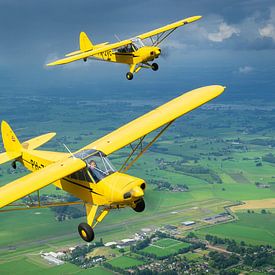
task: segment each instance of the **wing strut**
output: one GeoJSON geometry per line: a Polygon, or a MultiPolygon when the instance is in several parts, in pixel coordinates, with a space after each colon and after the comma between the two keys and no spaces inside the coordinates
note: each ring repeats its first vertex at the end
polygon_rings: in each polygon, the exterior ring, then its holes
{"type": "Polygon", "coordinates": [[[165,35],[164,34],[167,32],[160,33],[162,34],[158,36],[158,34],[156,40],[153,44],[153,46],[157,46],[171,34],[178,28],[175,28],[173,29],[165,35]],[[162,38],[163,34],[165,36],[162,38]]]}
{"type": "Polygon", "coordinates": [[[124,173],[131,168],[132,165],[148,150],[156,141],[168,128],[175,120],[173,120],[167,124],[143,149],[142,146],[142,141],[144,140],[145,136],[142,137],[139,142],[132,151],[122,166],[119,171],[124,173]],[[138,148],[139,146],[141,149],[141,150],[137,156],[132,160],[128,163],[128,162],[134,153],[138,148]]]}
{"type": "Polygon", "coordinates": [[[22,203],[12,204],[7,205],[5,209],[0,209],[0,213],[3,212],[9,212],[21,210],[26,210],[39,209],[53,207],[63,206],[78,205],[83,205],[83,201],[67,202],[60,202],[41,204],[40,201],[36,204],[34,203],[30,205],[22,203]],[[10,207],[12,208],[9,208],[10,207]]]}

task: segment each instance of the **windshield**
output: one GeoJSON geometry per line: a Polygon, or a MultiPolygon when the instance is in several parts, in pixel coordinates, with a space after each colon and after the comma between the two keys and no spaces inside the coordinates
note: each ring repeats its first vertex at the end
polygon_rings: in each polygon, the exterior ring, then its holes
{"type": "Polygon", "coordinates": [[[144,45],[141,39],[139,38],[134,38],[133,37],[132,42],[136,49],[138,49],[142,47],[144,47],[144,45]]]}
{"type": "Polygon", "coordinates": [[[116,171],[111,164],[107,157],[103,155],[103,153],[99,151],[95,154],[85,159],[85,162],[86,160],[88,170],[95,181],[96,182],[97,182],[116,171]]]}

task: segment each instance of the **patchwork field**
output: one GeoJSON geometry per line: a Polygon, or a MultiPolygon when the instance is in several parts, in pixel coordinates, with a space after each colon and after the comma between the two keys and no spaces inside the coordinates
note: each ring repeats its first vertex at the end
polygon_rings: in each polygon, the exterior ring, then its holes
{"type": "MultiPolygon", "coordinates": [[[[268,154],[275,154],[273,144],[275,133],[275,109],[262,110],[235,108],[225,105],[221,108],[216,107],[198,110],[177,121],[139,161],[129,170],[129,174],[145,179],[148,185],[145,194],[146,210],[142,213],[136,213],[131,209],[113,210],[95,230],[97,240],[103,238],[104,242],[115,241],[130,237],[143,228],[155,229],[168,224],[180,227],[182,221],[193,220],[199,225],[204,218],[224,212],[224,207],[239,201],[251,201],[242,207],[273,208],[275,193],[275,163],[272,158],[263,158],[268,154]],[[162,181],[173,186],[184,184],[188,186],[188,192],[174,192],[169,189],[160,189],[156,183],[162,181]],[[265,184],[268,188],[259,188],[255,183],[265,184]]],[[[139,108],[133,108],[135,103],[125,103],[121,98],[116,101],[89,102],[79,101],[74,98],[37,98],[29,103],[29,98],[20,98],[16,105],[13,98],[3,99],[3,108],[0,113],[5,119],[12,122],[12,126],[22,141],[46,132],[57,131],[58,135],[41,149],[64,151],[63,142],[73,151],[85,145],[152,108],[148,99],[139,103],[139,108]],[[28,106],[23,105],[28,100],[28,106]],[[120,111],[117,115],[118,105],[120,111]],[[24,117],[19,115],[25,113],[24,117]]],[[[41,250],[50,251],[83,243],[78,236],[77,227],[79,223],[85,221],[85,217],[58,222],[52,209],[42,209],[7,213],[1,213],[0,234],[0,273],[13,271],[17,275],[24,267],[31,274],[46,271],[55,274],[64,274],[68,271],[78,273],[81,269],[67,264],[57,267],[49,266],[37,261],[38,254],[41,250]]],[[[254,244],[274,244],[275,234],[274,213],[261,215],[259,210],[249,214],[236,212],[240,220],[233,223],[217,225],[199,230],[199,235],[212,234],[254,244]]],[[[159,255],[168,255],[187,245],[167,238],[145,249],[145,251],[159,255]]],[[[20,169],[13,171],[8,164],[0,166],[0,186],[26,174],[24,170],[20,169]]],[[[124,161],[129,147],[109,157],[118,169],[124,161]]],[[[112,260],[112,265],[129,264],[138,265],[137,260],[125,255],[112,260]]],[[[47,187],[41,192],[45,194],[64,194],[53,187],[47,187]]],[[[100,273],[108,271],[100,269],[100,273]]]]}
{"type": "Polygon", "coordinates": [[[244,241],[247,243],[258,245],[262,244],[275,246],[275,214],[245,213],[238,213],[239,220],[231,223],[223,224],[199,230],[197,233],[203,235],[207,234],[216,235],[223,238],[229,238],[234,239],[238,241],[244,241]]]}
{"type": "Polygon", "coordinates": [[[231,206],[231,210],[235,212],[236,211],[242,210],[255,209],[264,209],[275,208],[275,198],[271,199],[267,199],[257,200],[251,200],[243,201],[244,204],[232,207],[231,206]]]}
{"type": "Polygon", "coordinates": [[[162,239],[164,240],[160,240],[149,246],[141,250],[144,252],[150,253],[155,255],[159,257],[163,256],[167,256],[172,254],[178,252],[180,249],[189,247],[191,245],[190,244],[171,239],[162,239]]]}
{"type": "Polygon", "coordinates": [[[137,266],[143,264],[143,262],[135,258],[134,258],[127,256],[121,256],[117,258],[108,262],[109,263],[113,266],[123,268],[123,269],[126,268],[137,266]]]}

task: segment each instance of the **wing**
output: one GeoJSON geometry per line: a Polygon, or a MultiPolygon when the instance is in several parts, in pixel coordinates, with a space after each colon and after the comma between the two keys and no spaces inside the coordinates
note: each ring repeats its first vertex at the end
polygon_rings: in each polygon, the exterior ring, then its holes
{"type": "Polygon", "coordinates": [[[102,151],[107,155],[108,155],[120,149],[142,137],[153,131],[174,120],[220,95],[224,91],[225,87],[214,85],[212,86],[208,86],[196,89],[186,93],[174,99],[163,105],[144,115],[121,127],[116,130],[81,149],[80,151],[84,149],[94,149],[102,151]]]}
{"type": "Polygon", "coordinates": [[[75,158],[69,158],[59,162],[50,165],[42,169],[27,175],[12,182],[0,188],[0,208],[5,206],[38,190],[54,182],[75,172],[85,167],[86,163],[79,159],[75,158]]]}
{"type": "Polygon", "coordinates": [[[198,20],[202,18],[202,16],[195,16],[187,18],[186,18],[165,26],[151,31],[137,36],[138,37],[143,40],[144,39],[161,34],[161,36],[157,38],[156,42],[153,43],[155,46],[159,44],[171,33],[176,29],[181,26],[191,23],[198,20]],[[162,35],[166,33],[166,32],[170,31],[169,33],[163,36],[162,35]]]}
{"type": "Polygon", "coordinates": [[[47,66],[63,65],[64,64],[71,63],[71,62],[87,58],[92,56],[96,54],[105,53],[103,52],[109,51],[127,45],[133,42],[129,39],[128,40],[124,40],[119,42],[107,45],[102,44],[103,46],[95,49],[70,56],[47,64],[47,66]]]}

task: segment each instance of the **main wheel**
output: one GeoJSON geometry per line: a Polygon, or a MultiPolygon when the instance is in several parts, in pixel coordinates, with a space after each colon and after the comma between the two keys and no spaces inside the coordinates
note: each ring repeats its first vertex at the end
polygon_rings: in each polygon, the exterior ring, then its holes
{"type": "Polygon", "coordinates": [[[129,71],[126,75],[126,77],[128,80],[132,80],[133,78],[133,74],[130,72],[129,71]]]}
{"type": "Polygon", "coordinates": [[[151,67],[153,71],[157,71],[159,67],[157,63],[152,63],[151,67]]]}
{"type": "Polygon", "coordinates": [[[139,212],[143,212],[145,208],[145,204],[144,199],[142,199],[138,200],[136,203],[135,201],[136,206],[134,207],[133,208],[134,211],[139,212]]]}
{"type": "Polygon", "coordinates": [[[80,223],[78,227],[78,231],[81,237],[84,241],[89,242],[93,241],[94,237],[94,232],[91,226],[86,223],[80,223]]]}
{"type": "Polygon", "coordinates": [[[83,61],[86,62],[87,62],[87,58],[83,58],[83,61]]]}

